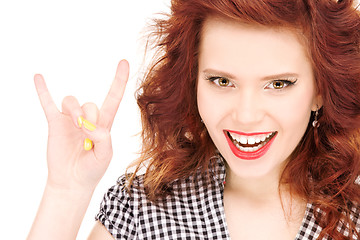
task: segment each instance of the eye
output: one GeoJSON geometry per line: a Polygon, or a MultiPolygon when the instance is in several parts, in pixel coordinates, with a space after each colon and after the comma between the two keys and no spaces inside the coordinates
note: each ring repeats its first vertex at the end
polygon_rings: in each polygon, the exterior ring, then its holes
{"type": "Polygon", "coordinates": [[[220,78],[214,81],[218,81],[218,85],[224,87],[228,86],[230,83],[230,81],[228,79],[224,78],[220,78]]]}
{"type": "Polygon", "coordinates": [[[297,80],[293,81],[285,80],[273,80],[275,81],[271,81],[266,87],[266,88],[278,90],[281,90],[295,84],[297,80]]]}
{"type": "Polygon", "coordinates": [[[209,77],[208,80],[217,85],[221,87],[233,87],[234,85],[228,78],[222,77],[209,77]]]}

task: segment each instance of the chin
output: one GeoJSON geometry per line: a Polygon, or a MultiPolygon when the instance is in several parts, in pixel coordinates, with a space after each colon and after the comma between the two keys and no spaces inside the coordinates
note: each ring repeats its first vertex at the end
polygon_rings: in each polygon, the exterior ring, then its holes
{"type": "Polygon", "coordinates": [[[244,160],[237,157],[232,154],[228,155],[227,154],[223,155],[227,164],[227,172],[231,171],[230,172],[235,175],[239,178],[246,179],[258,179],[271,177],[275,177],[279,179],[283,168],[283,163],[275,163],[273,158],[271,157],[271,153],[268,153],[268,156],[264,156],[255,160],[244,160]]]}

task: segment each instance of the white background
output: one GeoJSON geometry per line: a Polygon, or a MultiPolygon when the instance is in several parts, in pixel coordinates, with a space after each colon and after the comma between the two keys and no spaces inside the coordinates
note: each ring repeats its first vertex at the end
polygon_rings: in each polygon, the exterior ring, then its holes
{"type": "Polygon", "coordinates": [[[112,81],[118,61],[124,58],[128,59],[131,67],[130,78],[127,88],[112,130],[112,137],[114,149],[114,156],[109,168],[95,192],[77,239],[85,239],[94,224],[94,217],[98,210],[103,195],[110,186],[114,184],[118,176],[124,173],[126,167],[132,160],[136,159],[140,144],[139,138],[135,136],[140,130],[138,111],[134,96],[137,81],[141,76],[140,66],[145,66],[142,62],[144,54],[143,50],[146,32],[145,28],[150,19],[156,17],[155,13],[168,12],[169,0],[65,0],[61,1],[41,0],[0,0],[0,137],[0,215],[0,239],[25,239],[37,210],[47,176],[46,159],[47,123],[38,99],[33,83],[33,74],[38,73],[44,74],[49,90],[60,109],[63,97],[70,95],[76,96],[82,104],[91,100],[100,107],[112,81]]]}
{"type": "Polygon", "coordinates": [[[143,58],[147,23],[160,12],[169,12],[169,0],[65,0],[61,1],[39,0],[0,0],[0,124],[0,165],[0,230],[0,239],[25,239],[35,216],[42,194],[47,176],[46,155],[47,133],[47,123],[38,99],[33,82],[33,74],[38,73],[43,74],[54,100],[60,109],[63,96],[75,95],[81,104],[90,101],[95,103],[100,107],[113,79],[118,62],[125,57],[130,63],[131,70],[129,82],[112,130],[112,137],[114,149],[114,156],[109,168],[94,194],[77,239],[86,239],[94,224],[94,219],[103,195],[109,187],[115,184],[117,178],[124,173],[126,166],[138,157],[136,153],[140,146],[139,136],[135,136],[140,130],[138,110],[134,96],[137,81],[141,76],[140,66],[144,67],[143,58]]]}

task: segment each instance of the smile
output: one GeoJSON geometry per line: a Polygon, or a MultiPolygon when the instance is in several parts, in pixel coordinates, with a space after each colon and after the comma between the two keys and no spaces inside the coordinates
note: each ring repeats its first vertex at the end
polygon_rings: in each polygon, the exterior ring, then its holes
{"type": "Polygon", "coordinates": [[[247,160],[253,160],[261,157],[266,154],[274,140],[277,134],[276,130],[273,132],[255,133],[251,133],[251,134],[232,131],[224,130],[224,134],[233,153],[239,158],[247,160]]]}

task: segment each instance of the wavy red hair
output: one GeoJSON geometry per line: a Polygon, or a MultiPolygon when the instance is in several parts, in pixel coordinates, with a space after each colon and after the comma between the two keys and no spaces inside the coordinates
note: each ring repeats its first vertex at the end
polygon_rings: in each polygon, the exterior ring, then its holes
{"type": "Polygon", "coordinates": [[[353,235],[359,236],[350,217],[354,213],[350,207],[360,203],[360,187],[354,183],[360,172],[360,137],[359,133],[360,119],[360,44],[359,40],[360,16],[353,0],[336,1],[332,0],[271,0],[171,0],[171,14],[164,20],[156,20],[156,29],[153,34],[156,38],[155,48],[158,52],[158,57],[149,69],[137,93],[137,100],[141,113],[143,129],[142,134],[143,146],[141,159],[135,164],[137,167],[132,179],[141,166],[146,165],[145,184],[149,198],[155,201],[171,193],[171,181],[193,175],[200,169],[205,175],[211,163],[211,157],[216,154],[216,149],[199,116],[196,100],[196,87],[198,62],[198,47],[201,40],[202,26],[206,18],[215,14],[243,22],[271,27],[293,29],[303,41],[313,65],[313,69],[317,87],[323,103],[319,116],[320,128],[312,128],[310,119],[309,125],[300,143],[289,158],[281,178],[281,184],[289,184],[291,192],[311,202],[320,209],[322,214],[317,215],[317,220],[323,228],[321,236],[327,235],[334,239],[345,239],[336,229],[341,220],[349,225],[349,240],[353,235]]]}

